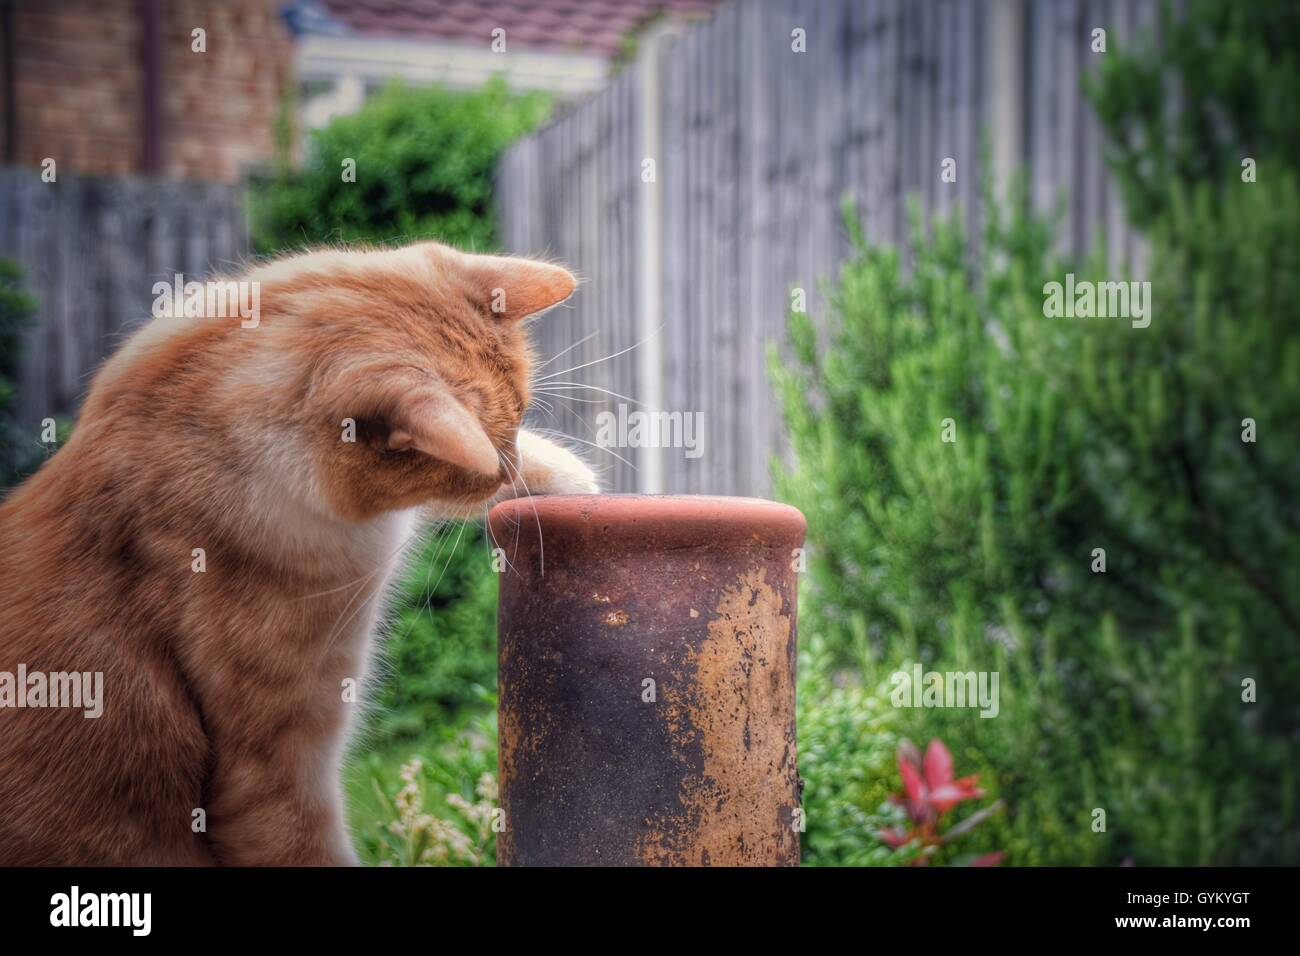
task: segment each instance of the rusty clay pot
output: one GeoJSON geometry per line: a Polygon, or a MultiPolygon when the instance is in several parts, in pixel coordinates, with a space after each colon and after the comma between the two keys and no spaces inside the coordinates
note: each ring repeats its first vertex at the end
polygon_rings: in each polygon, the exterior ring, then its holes
{"type": "Polygon", "coordinates": [[[498,835],[498,862],[503,865],[798,865],[800,821],[795,728],[796,598],[795,550],[803,545],[806,520],[795,508],[764,500],[716,497],[610,495],[525,498],[498,503],[488,518],[494,546],[508,563],[500,577],[499,644],[499,782],[505,829],[498,835]]]}

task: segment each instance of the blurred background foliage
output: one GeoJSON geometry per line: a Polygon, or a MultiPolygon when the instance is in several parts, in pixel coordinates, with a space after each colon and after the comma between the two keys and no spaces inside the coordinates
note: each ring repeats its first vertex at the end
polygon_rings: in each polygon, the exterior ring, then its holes
{"type": "Polygon", "coordinates": [[[338,118],[309,137],[302,165],[295,166],[285,154],[276,172],[255,188],[251,215],[255,251],[266,254],[337,241],[397,242],[433,238],[470,250],[487,251],[493,248],[496,218],[493,203],[493,181],[498,159],[506,146],[541,123],[551,110],[551,98],[543,93],[514,94],[500,78],[469,92],[394,83],[375,94],[358,112],[338,118]],[[348,160],[359,173],[348,182],[344,175],[348,160]]]}
{"type": "MultiPolygon", "coordinates": [[[[812,668],[831,667],[839,696],[866,692],[917,660],[928,670],[1001,672],[1001,714],[983,720],[972,710],[898,709],[887,720],[893,734],[946,740],[960,773],[973,773],[1008,806],[974,837],[1015,864],[1295,864],[1300,856],[1295,800],[1300,719],[1300,518],[1292,492],[1300,461],[1300,234],[1295,111],[1280,105],[1298,94],[1294,31],[1284,39],[1254,5],[1193,4],[1186,20],[1165,22],[1166,43],[1109,55],[1090,91],[1115,144],[1111,160],[1148,238],[1154,321],[1143,330],[1122,319],[1045,318],[1043,283],[1074,271],[1079,280],[1108,281],[1103,248],[1090,263],[1055,259],[1052,224],[1032,217],[1024,193],[986,198],[983,244],[972,250],[956,222],[919,229],[908,252],[866,246],[852,220],[856,251],[833,285],[831,316],[822,330],[804,313],[790,316],[794,364],[773,363],[800,465],[779,478],[781,494],[808,515],[812,565],[801,607],[801,633],[823,647],[812,668]],[[1163,100],[1172,90],[1188,108],[1173,122],[1163,100]],[[1243,182],[1241,158],[1257,159],[1258,182],[1243,182]],[[939,440],[945,418],[956,422],[957,442],[939,440]],[[1106,573],[1093,573],[1094,548],[1106,549],[1106,573]],[[1096,807],[1106,811],[1106,832],[1092,830],[1096,807]],[[1255,422],[1257,441],[1242,441],[1247,417],[1255,422]],[[1247,678],[1258,686],[1254,703],[1242,700],[1247,678]]],[[[799,740],[809,814],[806,861],[871,861],[863,831],[880,798],[879,787],[844,785],[873,763],[851,747],[826,760],[839,731],[825,727],[823,703],[803,695],[799,740]]]]}

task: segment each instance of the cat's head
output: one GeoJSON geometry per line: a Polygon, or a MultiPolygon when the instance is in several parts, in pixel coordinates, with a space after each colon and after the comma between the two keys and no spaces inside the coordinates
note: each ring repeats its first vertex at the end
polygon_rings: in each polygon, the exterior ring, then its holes
{"type": "Polygon", "coordinates": [[[575,277],[559,266],[527,259],[468,254],[437,243],[422,243],[393,250],[324,250],[280,259],[252,270],[243,280],[257,286],[260,315],[254,328],[223,320],[219,330],[208,333],[205,354],[229,366],[210,400],[237,409],[238,427],[260,467],[267,462],[281,492],[304,496],[311,508],[351,522],[422,504],[469,506],[485,499],[507,482],[516,465],[515,439],[529,400],[530,349],[523,320],[564,300],[575,290],[575,277]]]}

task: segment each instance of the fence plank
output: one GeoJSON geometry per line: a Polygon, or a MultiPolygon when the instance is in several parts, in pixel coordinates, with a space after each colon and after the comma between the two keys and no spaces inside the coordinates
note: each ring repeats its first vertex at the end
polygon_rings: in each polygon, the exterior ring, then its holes
{"type": "Polygon", "coordinates": [[[196,280],[242,262],[249,253],[243,194],[239,187],[213,184],[183,184],[156,180],[92,178],[61,174],[55,183],[42,182],[38,169],[7,167],[0,170],[0,257],[15,259],[24,269],[26,287],[38,300],[38,315],[24,333],[18,371],[16,416],[19,427],[35,435],[43,418],[72,418],[99,362],[149,315],[153,284],[178,272],[196,280]]]}
{"type": "MultiPolygon", "coordinates": [[[[769,491],[768,458],[784,448],[780,410],[767,380],[767,343],[783,341],[791,286],[805,288],[814,315],[825,311],[819,284],[833,277],[847,247],[841,225],[840,200],[849,194],[871,241],[898,243],[907,237],[905,195],[916,195],[925,214],[961,212],[973,237],[979,230],[980,141],[997,105],[986,82],[987,22],[999,0],[736,0],[652,55],[660,57],[656,205],[660,216],[663,411],[705,414],[705,454],[688,462],[678,449],[614,451],[634,461],[661,454],[665,491],[763,495],[769,491]],[[957,159],[958,184],[939,183],[940,160],[957,159]],[[791,30],[806,29],[808,53],[791,53],[791,30]]],[[[628,71],[576,112],[599,116],[597,136],[584,147],[603,157],[598,185],[577,173],[560,144],[571,119],[563,118],[512,147],[501,170],[503,234],[518,253],[549,253],[566,259],[597,289],[594,308],[578,302],[571,322],[554,322],[543,336],[551,353],[598,329],[601,355],[634,344],[633,292],[647,252],[636,247],[640,155],[628,71]],[[579,247],[567,239],[583,206],[573,189],[622,190],[616,170],[626,170],[629,195],[586,223],[579,247]]],[[[1117,262],[1133,267],[1142,243],[1123,222],[1117,193],[1104,170],[1098,126],[1074,77],[1096,65],[1087,45],[1092,26],[1105,26],[1111,46],[1151,18],[1156,1],[1027,0],[1021,5],[1027,61],[1023,74],[1024,169],[1035,203],[1045,212],[1066,196],[1063,250],[1080,255],[1104,233],[1117,262]]],[[[608,365],[609,379],[585,379],[634,396],[636,365],[619,360],[608,365]]],[[[578,406],[563,419],[572,434],[592,439],[593,406],[578,406]]],[[[635,472],[617,463],[614,488],[638,488],[635,472]]]]}

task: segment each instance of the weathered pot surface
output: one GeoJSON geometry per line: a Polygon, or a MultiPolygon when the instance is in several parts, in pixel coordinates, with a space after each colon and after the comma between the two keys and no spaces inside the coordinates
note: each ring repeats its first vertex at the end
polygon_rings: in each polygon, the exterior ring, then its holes
{"type": "Polygon", "coordinates": [[[500,782],[506,829],[498,837],[499,863],[522,865],[592,864],[787,865],[798,863],[799,795],[795,753],[796,549],[802,548],[805,522],[798,510],[772,501],[724,497],[607,495],[527,498],[502,502],[488,517],[493,543],[504,560],[500,608],[500,782]]]}

